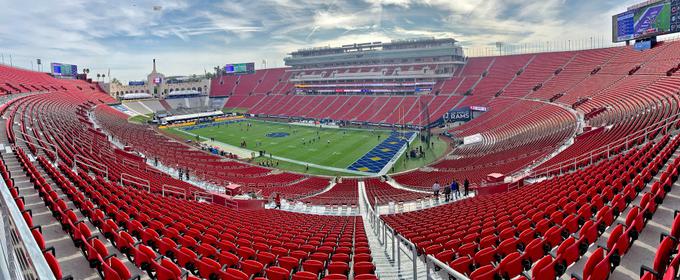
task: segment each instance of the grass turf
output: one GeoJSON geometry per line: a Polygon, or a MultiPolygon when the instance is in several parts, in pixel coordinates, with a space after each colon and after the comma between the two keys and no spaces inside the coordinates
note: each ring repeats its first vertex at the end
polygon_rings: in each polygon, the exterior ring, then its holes
{"type": "Polygon", "coordinates": [[[137,115],[129,118],[128,121],[130,122],[142,124],[145,124],[152,119],[153,115],[154,114],[150,114],[146,115],[137,115]]]}
{"type": "MultiPolygon", "coordinates": [[[[310,167],[306,170],[306,166],[290,162],[282,161],[278,161],[278,165],[271,168],[277,168],[283,170],[291,171],[299,173],[314,175],[335,176],[346,176],[344,177],[353,176],[361,176],[353,173],[338,172],[324,169],[310,167]]],[[[267,161],[276,163],[278,160],[271,160],[267,157],[259,157],[255,158],[254,162],[265,162],[267,161]]]]}
{"type": "MultiPolygon", "coordinates": [[[[346,168],[377,145],[389,135],[389,131],[356,130],[310,127],[252,120],[204,128],[190,131],[192,133],[209,138],[213,138],[217,141],[239,147],[241,142],[245,140],[247,144],[247,149],[255,151],[263,150],[276,156],[327,166],[341,168],[346,168]],[[266,134],[278,132],[290,134],[285,137],[270,137],[266,134]],[[251,123],[253,127],[247,127],[246,123],[251,123]]],[[[181,137],[187,138],[187,134],[181,137]]],[[[173,133],[179,135],[184,133],[173,133]]]]}
{"type": "Polygon", "coordinates": [[[406,153],[402,154],[395,164],[393,166],[389,173],[394,173],[417,168],[427,165],[435,161],[445,155],[448,147],[448,143],[438,137],[434,136],[431,139],[433,144],[431,148],[429,149],[426,148],[425,144],[420,141],[420,138],[418,138],[411,144],[411,148],[416,148],[423,145],[424,153],[424,157],[420,158],[412,158],[406,159],[406,153]]]}
{"type": "MultiPolygon", "coordinates": [[[[224,125],[196,130],[190,132],[205,137],[212,137],[218,141],[240,147],[241,140],[246,140],[249,150],[264,150],[278,156],[332,167],[345,168],[364,155],[379,143],[377,136],[379,133],[382,141],[389,135],[389,131],[382,131],[346,129],[318,128],[252,120],[247,120],[240,125],[236,124],[224,125]],[[288,132],[290,136],[279,138],[273,138],[265,135],[272,132],[288,132]],[[317,130],[322,141],[317,140],[311,144],[302,144],[302,138],[308,141],[313,137],[317,137],[317,130]],[[247,122],[253,123],[253,127],[245,129],[247,122]],[[256,147],[257,140],[261,142],[261,146],[256,147]],[[330,138],[331,144],[326,143],[330,138]]],[[[429,164],[444,155],[447,149],[447,142],[433,136],[433,149],[426,149],[425,158],[413,159],[406,159],[403,153],[393,167],[390,173],[413,169],[429,164]]],[[[311,167],[307,170],[306,166],[290,162],[279,161],[279,165],[274,168],[296,172],[316,175],[337,176],[357,176],[356,174],[339,172],[311,167]]],[[[195,140],[194,138],[176,129],[168,129],[167,132],[185,139],[195,140]]],[[[269,160],[269,157],[257,157],[254,162],[261,162],[269,160]]],[[[422,145],[418,137],[410,146],[415,147],[422,145]]]]}
{"type": "Polygon", "coordinates": [[[246,113],[248,110],[248,108],[225,108],[221,110],[225,113],[246,113]]]}

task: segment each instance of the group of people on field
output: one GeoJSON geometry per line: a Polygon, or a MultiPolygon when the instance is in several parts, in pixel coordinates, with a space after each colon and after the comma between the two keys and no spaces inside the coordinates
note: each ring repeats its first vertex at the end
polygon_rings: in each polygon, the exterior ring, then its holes
{"type": "MultiPolygon", "coordinates": [[[[460,198],[464,196],[467,197],[469,193],[469,180],[466,178],[463,183],[463,195],[461,196],[460,186],[458,182],[454,179],[452,180],[450,184],[445,184],[443,190],[445,201],[449,201],[453,198],[460,198]]],[[[439,181],[435,181],[432,187],[433,195],[439,200],[439,195],[442,188],[439,181]]]]}

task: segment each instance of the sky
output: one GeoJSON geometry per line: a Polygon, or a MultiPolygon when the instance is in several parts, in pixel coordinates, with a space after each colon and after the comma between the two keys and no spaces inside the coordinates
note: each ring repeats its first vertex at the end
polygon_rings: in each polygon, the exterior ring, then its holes
{"type": "Polygon", "coordinates": [[[157,59],[158,70],[166,75],[202,74],[226,63],[255,62],[256,68],[283,66],[283,58],[289,53],[301,48],[316,47],[423,37],[450,37],[458,40],[468,55],[474,56],[494,54],[496,42],[504,42],[507,51],[542,50],[558,47],[571,48],[611,45],[611,16],[640,1],[618,0],[423,0],[354,0],[350,1],[288,0],[233,0],[215,1],[193,0],[122,0],[114,1],[92,0],[0,0],[0,51],[2,62],[20,67],[37,70],[36,58],[43,59],[43,71],[48,71],[50,62],[76,64],[80,69],[89,67],[91,76],[101,73],[126,81],[143,79],[151,70],[151,59],[157,59]]]}

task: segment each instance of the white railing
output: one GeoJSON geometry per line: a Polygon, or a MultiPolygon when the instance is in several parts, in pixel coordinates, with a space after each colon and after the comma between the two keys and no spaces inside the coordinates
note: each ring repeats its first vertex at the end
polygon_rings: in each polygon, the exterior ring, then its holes
{"type": "Polygon", "coordinates": [[[55,279],[54,275],[51,270],[31,232],[7,187],[4,181],[0,179],[0,197],[2,201],[0,205],[0,279],[46,279],[50,280],[55,279]]]}
{"type": "Polygon", "coordinates": [[[561,174],[563,169],[567,167],[577,166],[580,162],[588,161],[590,165],[600,157],[605,156],[608,158],[613,154],[615,150],[622,148],[627,151],[630,148],[633,141],[642,141],[642,143],[649,141],[650,134],[668,131],[674,129],[673,127],[680,117],[680,113],[679,113],[647,126],[645,128],[632,133],[624,137],[593,150],[589,152],[561,162],[537,169],[531,171],[528,177],[535,178],[549,175],[556,172],[561,174]]]}
{"type": "MultiPolygon", "coordinates": [[[[21,139],[15,136],[15,140],[18,140],[23,142],[27,145],[31,145],[37,149],[43,150],[47,156],[47,152],[53,152],[55,156],[55,162],[57,162],[59,158],[57,147],[55,145],[25,133],[21,131],[18,132],[25,138],[27,137],[29,138],[37,141],[42,144],[44,144],[52,148],[52,150],[50,150],[40,145],[37,145],[25,139],[21,139]]],[[[31,152],[30,150],[29,148],[29,152],[31,152]]]]}
{"type": "Polygon", "coordinates": [[[449,275],[449,279],[470,280],[464,275],[456,271],[446,264],[438,260],[431,255],[425,255],[422,260],[418,255],[418,247],[406,238],[399,234],[383,220],[370,204],[366,195],[365,198],[360,203],[363,208],[366,209],[366,215],[371,228],[379,243],[384,249],[385,255],[397,264],[397,269],[400,273],[409,271],[402,271],[402,257],[406,257],[410,260],[412,267],[412,279],[418,279],[418,261],[424,261],[426,266],[423,270],[426,270],[428,280],[435,279],[431,274],[430,268],[439,267],[443,272],[449,275]]]}
{"type": "MultiPolygon", "coordinates": [[[[131,160],[127,158],[122,158],[122,159],[121,163],[128,166],[132,167],[136,167],[138,169],[142,169],[142,165],[141,167],[142,162],[136,161],[131,160]]],[[[145,163],[144,165],[146,165],[145,163]]]]}
{"type": "Polygon", "coordinates": [[[430,267],[432,267],[436,272],[437,268],[438,268],[449,276],[449,279],[466,280],[470,280],[465,275],[452,269],[449,265],[442,262],[431,255],[426,255],[427,273],[427,278],[428,280],[432,279],[430,267]]]}
{"type": "Polygon", "coordinates": [[[385,248],[385,254],[388,258],[392,258],[396,263],[398,272],[402,272],[401,262],[402,254],[411,260],[412,266],[412,279],[417,279],[418,256],[417,247],[411,242],[395,232],[395,230],[387,225],[384,220],[381,219],[379,214],[372,208],[367,198],[362,200],[362,206],[366,209],[371,227],[380,244],[385,248]],[[388,244],[392,245],[390,250],[388,250],[388,244]],[[387,241],[389,237],[390,242],[387,241]],[[391,251],[391,257],[389,253],[391,251]]]}
{"type": "Polygon", "coordinates": [[[187,198],[186,191],[184,188],[174,186],[166,184],[163,184],[161,189],[162,191],[162,196],[166,196],[166,193],[179,195],[183,197],[183,199],[186,199],[187,198]]]}
{"type": "Polygon", "coordinates": [[[73,163],[73,167],[72,167],[74,171],[77,171],[78,164],[80,164],[88,167],[98,171],[105,174],[105,179],[109,181],[109,177],[108,166],[104,164],[98,162],[84,157],[77,153],[74,157],[73,163]]]}
{"type": "Polygon", "coordinates": [[[213,196],[211,193],[199,191],[193,191],[193,196],[196,201],[201,201],[213,202],[213,196]]]}
{"type": "Polygon", "coordinates": [[[122,173],[120,179],[120,185],[127,185],[124,183],[129,183],[135,186],[140,187],[147,191],[147,192],[151,192],[150,185],[150,181],[146,179],[140,178],[126,173],[122,173]]]}

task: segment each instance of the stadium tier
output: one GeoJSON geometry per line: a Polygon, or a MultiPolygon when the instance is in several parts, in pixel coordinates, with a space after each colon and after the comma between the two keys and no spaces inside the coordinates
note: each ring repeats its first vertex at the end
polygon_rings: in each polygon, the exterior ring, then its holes
{"type": "MultiPolygon", "coordinates": [[[[246,279],[253,275],[313,275],[338,273],[347,275],[351,270],[358,275],[374,271],[360,217],[341,217],[333,218],[296,214],[273,210],[257,211],[237,210],[208,203],[196,202],[189,198],[203,193],[202,189],[172,178],[133,159],[123,160],[107,140],[87,119],[88,111],[107,97],[97,92],[80,93],[68,92],[33,95],[4,104],[3,111],[8,117],[4,140],[15,143],[16,156],[5,153],[3,169],[9,186],[13,186],[12,179],[25,172],[33,187],[15,189],[20,209],[29,204],[34,213],[46,206],[61,225],[64,232],[50,231],[45,242],[53,244],[64,237],[71,239],[82,250],[84,266],[71,273],[80,280],[97,270],[103,278],[117,277],[126,278],[132,274],[146,273],[158,279],[173,279],[188,272],[200,278],[246,279]],[[19,199],[18,194],[27,195],[34,192],[44,204],[19,199]],[[31,161],[27,153],[37,153],[42,149],[45,155],[31,161]],[[271,227],[275,222],[282,226],[279,232],[271,227]],[[51,165],[56,159],[60,160],[58,166],[51,165]],[[89,130],[80,128],[88,122],[89,130]],[[301,232],[291,230],[298,226],[301,232]]],[[[260,176],[267,170],[230,161],[223,162],[202,153],[195,154],[175,142],[164,140],[147,147],[139,146],[150,155],[155,155],[154,147],[163,149],[164,163],[181,162],[170,151],[179,149],[185,159],[189,156],[193,161],[202,162],[204,171],[208,166],[235,171],[244,181],[261,182],[295,182],[291,187],[295,195],[315,191],[314,185],[326,185],[326,180],[312,179],[306,184],[301,176],[282,175],[260,176]]],[[[97,119],[113,132],[127,131],[129,135],[122,139],[133,145],[142,144],[135,137],[148,141],[152,134],[146,128],[130,126],[107,105],[97,106],[97,119]]],[[[49,258],[56,275],[62,278],[53,252],[49,258]]],[[[33,231],[37,239],[46,239],[37,231],[33,231]]],[[[203,173],[191,173],[196,176],[212,174],[207,170],[203,173]]],[[[57,262],[68,255],[56,255],[57,262]]],[[[43,226],[52,223],[43,219],[43,226]]]]}
{"type": "MultiPolygon", "coordinates": [[[[306,52],[346,56],[343,48],[300,50],[286,61],[297,67],[258,70],[252,74],[216,76],[211,82],[211,95],[117,102],[97,85],[81,80],[55,79],[46,74],[0,65],[0,113],[6,129],[0,130],[0,171],[4,182],[2,211],[19,215],[5,227],[15,235],[25,229],[31,241],[23,240],[37,273],[44,262],[55,278],[152,279],[425,279],[625,279],[675,279],[679,267],[680,209],[680,150],[680,94],[680,41],[667,41],[641,52],[629,46],[587,50],[457,59],[451,61],[364,65],[319,66],[306,52]],[[457,108],[484,107],[484,112],[463,123],[438,130],[463,144],[443,148],[447,155],[401,173],[385,174],[403,152],[420,133],[385,131],[365,137],[377,141],[365,153],[341,168],[325,166],[330,171],[369,176],[318,176],[275,168],[241,156],[224,155],[157,127],[129,122],[126,110],[142,114],[165,111],[183,113],[215,107],[247,109],[248,118],[346,121],[360,123],[427,126],[457,108]],[[474,195],[440,200],[436,182],[444,194],[452,181],[470,180],[474,195]],[[334,211],[313,212],[320,207],[334,211]]],[[[315,150],[322,145],[330,145],[319,122],[302,122],[294,125],[312,127],[318,140],[300,143],[315,150]]],[[[346,48],[379,48],[406,53],[402,45],[420,41],[394,41],[346,48]]],[[[253,125],[243,116],[228,116],[226,121],[253,125]]],[[[192,120],[177,125],[192,128],[210,120],[192,120]]],[[[279,136],[297,133],[290,123],[287,131],[275,131],[279,136]]],[[[310,170],[310,163],[289,161],[310,170]]],[[[243,134],[225,137],[247,140],[243,134]]]]}

